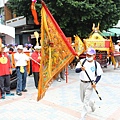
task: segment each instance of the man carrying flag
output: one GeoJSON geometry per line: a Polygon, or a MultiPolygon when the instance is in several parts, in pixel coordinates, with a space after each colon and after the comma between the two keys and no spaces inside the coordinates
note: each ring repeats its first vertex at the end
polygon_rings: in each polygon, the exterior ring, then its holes
{"type": "Polygon", "coordinates": [[[94,58],[96,53],[95,49],[91,48],[88,48],[88,49],[86,53],[86,57],[85,59],[81,59],[79,63],[77,64],[76,69],[76,73],[80,73],[80,77],[79,75],[80,81],[80,96],[81,100],[83,103],[83,108],[81,118],[81,120],[85,120],[86,118],[87,113],[92,112],[96,111],[95,110],[94,102],[91,100],[90,99],[91,96],[93,91],[93,88],[96,89],[96,85],[100,79],[103,72],[101,67],[99,63],[96,61],[94,61],[94,58]]]}

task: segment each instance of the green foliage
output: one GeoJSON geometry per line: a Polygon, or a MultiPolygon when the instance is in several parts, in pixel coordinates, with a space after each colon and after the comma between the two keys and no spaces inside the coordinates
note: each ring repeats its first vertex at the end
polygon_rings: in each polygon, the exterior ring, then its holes
{"type": "MultiPolygon", "coordinates": [[[[7,5],[8,8],[12,10],[12,12],[16,14],[16,16],[24,16],[28,18],[26,19],[32,18],[31,7],[31,0],[8,0],[7,5]]],[[[40,13],[41,6],[41,4],[36,4],[36,8],[39,12],[40,13]]],[[[39,17],[40,15],[39,13],[39,17]]]]}
{"type": "MultiPolygon", "coordinates": [[[[44,1],[46,4],[51,13],[54,17],[57,22],[67,37],[68,36],[74,36],[72,35],[77,34],[81,37],[86,37],[92,30],[92,26],[94,22],[97,26],[97,24],[100,23],[100,30],[106,29],[116,24],[120,18],[120,0],[53,0],[44,0],[44,1]]],[[[31,0],[9,0],[9,5],[8,3],[9,8],[16,12],[17,16],[23,15],[29,18],[31,16],[31,12],[30,8],[31,0]]],[[[41,7],[40,0],[37,0],[36,6],[38,14],[39,14],[40,17],[40,11],[41,7]]]]}
{"type": "Polygon", "coordinates": [[[48,6],[48,7],[51,11],[59,25],[60,25],[64,32],[67,36],[71,36],[75,34],[77,34],[83,37],[87,36],[92,30],[92,26],[94,22],[97,26],[97,24],[100,23],[100,30],[106,29],[112,26],[117,23],[117,22],[120,18],[120,12],[118,12],[120,8],[120,3],[119,6],[117,0],[113,2],[112,0],[106,0],[108,1],[102,0],[83,0],[79,1],[75,0],[56,0],[53,2],[49,0],[44,0],[48,6]]]}

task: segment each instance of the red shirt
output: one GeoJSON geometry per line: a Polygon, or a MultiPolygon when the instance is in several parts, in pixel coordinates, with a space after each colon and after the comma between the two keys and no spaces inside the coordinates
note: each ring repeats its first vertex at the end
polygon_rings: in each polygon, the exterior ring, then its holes
{"type": "Polygon", "coordinates": [[[39,72],[40,67],[41,66],[36,63],[36,62],[40,63],[40,59],[37,58],[41,56],[40,53],[39,53],[35,51],[36,52],[33,52],[31,56],[33,60],[34,59],[36,61],[35,63],[32,59],[32,72],[39,72]]]}
{"type": "Polygon", "coordinates": [[[1,54],[0,52],[0,76],[9,75],[10,73],[10,69],[11,67],[10,63],[10,59],[7,54],[8,53],[3,53],[1,54]],[[3,59],[6,59],[6,62],[3,63],[1,59],[2,59],[3,56],[3,59]]]}

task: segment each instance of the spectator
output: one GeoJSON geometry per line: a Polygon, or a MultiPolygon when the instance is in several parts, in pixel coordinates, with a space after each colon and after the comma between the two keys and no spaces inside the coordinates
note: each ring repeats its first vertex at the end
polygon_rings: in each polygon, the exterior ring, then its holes
{"type": "Polygon", "coordinates": [[[0,52],[0,86],[2,97],[2,99],[5,99],[5,92],[7,97],[8,96],[14,95],[14,93],[11,93],[10,90],[10,74],[12,74],[11,65],[10,64],[10,60],[7,54],[7,53],[4,52],[5,47],[2,43],[2,48],[0,52]]]}
{"type": "MultiPolygon", "coordinates": [[[[116,63],[119,63],[118,64],[118,69],[120,66],[120,50],[119,52],[120,46],[120,40],[117,40],[117,44],[115,46],[114,56],[115,58],[116,63]]],[[[116,64],[114,66],[114,71],[117,67],[116,64]]]]}
{"type": "Polygon", "coordinates": [[[55,79],[59,82],[61,82],[61,80],[65,80],[65,69],[64,69],[57,75],[59,76],[55,79]]]}
{"type": "MultiPolygon", "coordinates": [[[[33,47],[32,49],[33,45],[29,44],[28,44],[30,55],[31,56],[34,51],[33,47]]],[[[33,75],[32,74],[32,60],[30,60],[30,71],[28,75],[29,76],[33,75]]]]}
{"type": "Polygon", "coordinates": [[[14,54],[15,63],[16,69],[18,80],[17,81],[17,85],[16,94],[20,96],[22,95],[22,92],[27,92],[27,89],[24,88],[26,88],[26,84],[27,72],[26,68],[27,64],[27,61],[29,61],[29,57],[24,53],[23,52],[23,46],[22,45],[18,45],[17,48],[17,53],[14,54]]]}
{"type": "Polygon", "coordinates": [[[32,72],[33,72],[33,76],[34,76],[35,87],[38,88],[39,77],[40,77],[39,71],[40,72],[40,65],[39,65],[40,64],[40,60],[41,60],[41,46],[36,46],[34,47],[35,51],[32,54],[31,56],[33,60],[32,60],[32,72]],[[39,64],[38,63],[39,63],[39,64]]]}
{"type": "Polygon", "coordinates": [[[28,52],[29,51],[29,47],[27,43],[24,45],[23,51],[26,52],[28,52]]]}
{"type": "Polygon", "coordinates": [[[12,65],[12,54],[14,50],[13,48],[9,48],[8,55],[9,56],[11,65],[12,65]]]}

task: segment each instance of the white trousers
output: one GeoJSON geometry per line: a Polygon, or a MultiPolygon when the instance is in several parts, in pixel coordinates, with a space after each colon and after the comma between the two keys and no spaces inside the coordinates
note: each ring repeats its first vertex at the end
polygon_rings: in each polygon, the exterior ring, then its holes
{"type": "Polygon", "coordinates": [[[90,100],[91,94],[92,96],[93,89],[91,85],[91,83],[86,83],[80,82],[80,96],[81,100],[83,103],[83,109],[81,114],[81,118],[84,120],[85,120],[87,113],[91,112],[92,111],[91,109],[92,105],[93,107],[94,105],[93,101],[90,100]]]}

